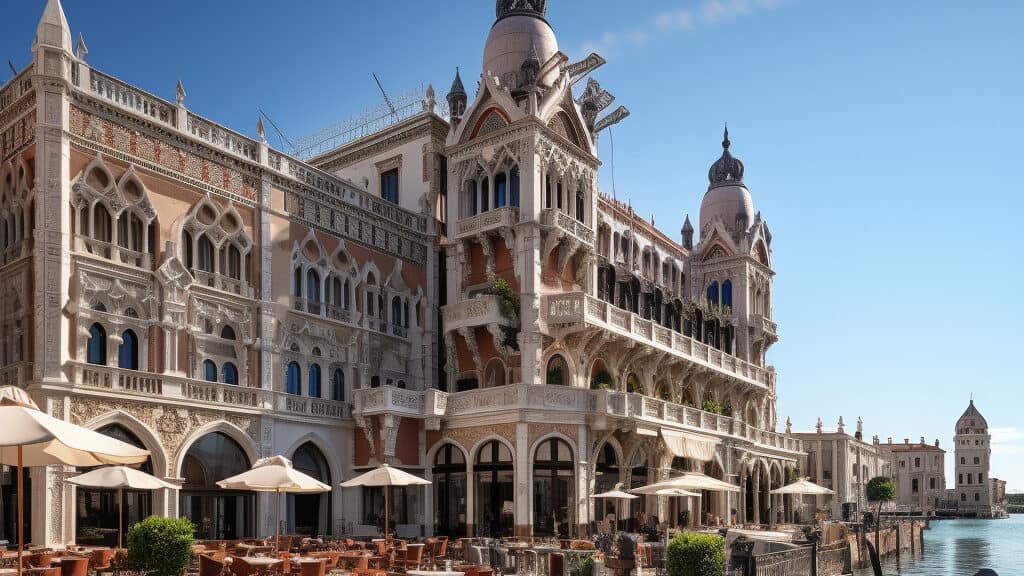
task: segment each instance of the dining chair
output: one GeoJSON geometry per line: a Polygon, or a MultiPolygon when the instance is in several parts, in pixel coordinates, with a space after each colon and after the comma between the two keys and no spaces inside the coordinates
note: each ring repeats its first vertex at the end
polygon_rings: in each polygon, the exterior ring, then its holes
{"type": "Polygon", "coordinates": [[[89,558],[85,557],[78,557],[64,556],[60,563],[60,568],[61,576],[88,576],[89,558]]]}
{"type": "Polygon", "coordinates": [[[258,571],[255,566],[249,563],[244,557],[236,556],[229,557],[231,561],[229,568],[233,576],[252,576],[258,573],[258,571]]]}
{"type": "Polygon", "coordinates": [[[225,562],[215,559],[209,555],[201,554],[199,557],[199,576],[223,576],[225,569],[225,562]]]}
{"type": "Polygon", "coordinates": [[[324,559],[319,559],[315,561],[305,561],[300,563],[300,576],[325,576],[326,560],[324,559]]]}
{"type": "Polygon", "coordinates": [[[100,571],[109,570],[114,556],[115,551],[113,549],[105,548],[100,548],[92,551],[89,562],[89,570],[95,572],[100,571]]]}

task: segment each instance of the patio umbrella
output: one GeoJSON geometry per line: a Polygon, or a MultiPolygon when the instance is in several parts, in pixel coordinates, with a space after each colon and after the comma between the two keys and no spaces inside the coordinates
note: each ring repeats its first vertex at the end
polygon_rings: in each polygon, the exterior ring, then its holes
{"type": "Polygon", "coordinates": [[[123,490],[127,488],[137,490],[176,489],[177,487],[142,471],[126,466],[113,466],[101,468],[67,479],[69,483],[79,486],[95,488],[118,489],[118,548],[122,547],[123,528],[122,524],[123,514],[123,490]]]}
{"type": "Polygon", "coordinates": [[[646,494],[655,495],[659,490],[668,489],[678,489],[689,491],[705,490],[715,492],[740,492],[740,487],[724,481],[716,479],[699,472],[684,472],[680,475],[670,479],[630,490],[636,494],[646,494]]]}
{"type": "Polygon", "coordinates": [[[23,522],[23,467],[41,466],[55,464],[75,466],[95,466],[107,464],[135,464],[145,461],[149,452],[110,437],[52,417],[42,412],[24,389],[12,386],[0,387],[0,420],[4,426],[4,433],[0,438],[0,464],[17,466],[18,511],[18,574],[22,574],[22,558],[24,545],[23,522]]]}
{"type": "Polygon", "coordinates": [[[800,510],[803,511],[804,502],[803,495],[812,495],[816,496],[827,495],[834,495],[834,491],[811,482],[808,478],[803,478],[799,480],[775,490],[770,491],[771,494],[792,495],[800,496],[800,510]]]}
{"type": "Polygon", "coordinates": [[[330,491],[331,487],[293,468],[291,461],[283,456],[273,456],[258,460],[250,470],[232,477],[216,482],[219,487],[226,489],[245,490],[261,492],[271,492],[276,493],[276,504],[275,551],[278,549],[280,532],[280,493],[320,493],[330,491]]]}
{"type": "Polygon", "coordinates": [[[616,523],[615,530],[618,531],[618,524],[620,519],[620,514],[619,503],[623,500],[630,500],[637,499],[640,497],[622,490],[623,484],[621,483],[617,483],[612,490],[590,496],[593,499],[614,499],[616,504],[616,523]]]}
{"type": "Polygon", "coordinates": [[[428,485],[432,482],[384,464],[378,467],[345,482],[341,483],[341,487],[384,487],[385,511],[385,539],[389,539],[389,487],[395,486],[428,485]]]}

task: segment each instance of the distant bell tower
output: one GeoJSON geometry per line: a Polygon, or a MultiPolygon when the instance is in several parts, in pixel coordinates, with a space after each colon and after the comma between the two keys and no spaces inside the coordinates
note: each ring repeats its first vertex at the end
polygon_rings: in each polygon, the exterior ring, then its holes
{"type": "Polygon", "coordinates": [[[991,435],[989,434],[987,422],[975,406],[972,399],[968,407],[956,424],[954,440],[955,450],[955,465],[956,497],[958,509],[961,515],[976,512],[979,517],[986,517],[992,515],[991,483],[989,475],[991,448],[991,435]]]}

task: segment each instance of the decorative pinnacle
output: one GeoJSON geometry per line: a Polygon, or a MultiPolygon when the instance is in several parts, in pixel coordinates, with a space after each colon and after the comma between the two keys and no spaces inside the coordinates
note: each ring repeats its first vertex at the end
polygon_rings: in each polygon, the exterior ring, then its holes
{"type": "Polygon", "coordinates": [[[76,56],[81,60],[85,60],[86,56],[88,55],[89,51],[85,43],[83,34],[80,31],[78,38],[76,49],[76,56]]]}
{"type": "Polygon", "coordinates": [[[265,143],[267,142],[266,137],[265,128],[263,123],[262,116],[259,116],[256,127],[257,134],[262,142],[265,143]]]}
{"type": "Polygon", "coordinates": [[[724,133],[722,145],[723,149],[727,150],[731,147],[731,143],[729,139],[729,135],[727,123],[725,123],[724,133]]]}
{"type": "Polygon", "coordinates": [[[179,79],[176,86],[176,102],[179,106],[183,106],[187,94],[184,88],[181,80],[179,79]]]}
{"type": "Polygon", "coordinates": [[[461,79],[459,67],[456,67],[456,75],[451,87],[449,95],[465,95],[466,93],[463,83],[461,79]]]}

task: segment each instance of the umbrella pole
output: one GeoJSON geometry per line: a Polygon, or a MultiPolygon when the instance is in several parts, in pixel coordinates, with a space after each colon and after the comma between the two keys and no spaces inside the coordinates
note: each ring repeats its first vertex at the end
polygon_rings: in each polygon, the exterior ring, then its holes
{"type": "Polygon", "coordinates": [[[118,546],[119,550],[122,546],[123,532],[123,488],[118,488],[118,516],[119,520],[118,535],[118,546]]]}
{"type": "Polygon", "coordinates": [[[18,446],[17,484],[18,495],[17,512],[17,520],[18,524],[17,528],[18,544],[18,576],[22,576],[23,572],[23,558],[24,538],[23,515],[24,488],[23,481],[23,450],[22,446],[18,446]]]}
{"type": "Polygon", "coordinates": [[[276,494],[276,502],[275,500],[276,508],[275,535],[275,553],[279,553],[280,529],[280,489],[277,489],[276,494]]]}
{"type": "Polygon", "coordinates": [[[384,486],[384,493],[385,523],[384,527],[385,531],[385,542],[389,541],[389,493],[390,486],[384,486]]]}

